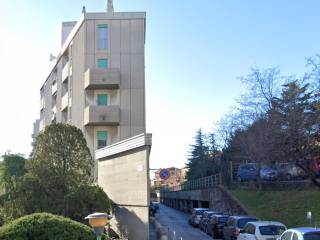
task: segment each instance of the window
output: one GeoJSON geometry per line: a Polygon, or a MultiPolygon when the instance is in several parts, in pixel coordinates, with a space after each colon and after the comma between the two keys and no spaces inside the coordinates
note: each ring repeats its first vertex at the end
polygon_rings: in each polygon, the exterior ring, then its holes
{"type": "Polygon", "coordinates": [[[234,226],[234,219],[229,219],[228,223],[227,221],[227,226],[234,226]]]}
{"type": "Polygon", "coordinates": [[[247,224],[245,227],[244,232],[248,234],[255,234],[255,226],[251,224],[247,224]]]}
{"type": "Polygon", "coordinates": [[[107,146],[107,131],[97,131],[97,145],[98,149],[102,148],[106,146],[107,146]]]}
{"type": "Polygon", "coordinates": [[[240,229],[244,228],[245,224],[249,222],[257,221],[257,219],[253,218],[246,218],[242,219],[239,219],[238,222],[238,228],[242,228],[240,229]]]}
{"type": "Polygon", "coordinates": [[[97,97],[97,105],[100,106],[104,106],[108,105],[108,95],[106,94],[98,94],[97,97]]]}
{"type": "Polygon", "coordinates": [[[284,226],[272,225],[267,225],[265,226],[260,226],[259,228],[261,235],[280,235],[285,231],[285,227],[284,226]]]}
{"type": "Polygon", "coordinates": [[[292,240],[299,240],[299,237],[298,237],[297,233],[293,233],[292,240]]]}
{"type": "Polygon", "coordinates": [[[108,67],[108,59],[98,59],[98,68],[105,69],[109,68],[108,67]]]}
{"type": "Polygon", "coordinates": [[[98,49],[106,49],[107,47],[107,41],[108,29],[108,25],[106,24],[99,24],[98,27],[98,49]]]}
{"type": "Polygon", "coordinates": [[[281,240],[290,240],[291,238],[292,232],[289,231],[285,233],[281,236],[281,240]]]}

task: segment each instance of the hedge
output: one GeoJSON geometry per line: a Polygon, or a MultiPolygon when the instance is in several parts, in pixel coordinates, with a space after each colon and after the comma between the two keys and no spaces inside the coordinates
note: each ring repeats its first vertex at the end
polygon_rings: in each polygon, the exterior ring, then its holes
{"type": "Polygon", "coordinates": [[[47,213],[34,213],[36,214],[27,215],[17,219],[1,227],[0,228],[0,239],[3,240],[69,240],[94,240],[95,236],[91,228],[85,225],[69,219],[59,216],[47,213]]]}

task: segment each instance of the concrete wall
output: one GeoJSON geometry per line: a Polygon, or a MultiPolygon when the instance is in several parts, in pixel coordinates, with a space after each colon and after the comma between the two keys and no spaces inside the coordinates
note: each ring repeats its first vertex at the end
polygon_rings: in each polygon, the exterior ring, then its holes
{"type": "Polygon", "coordinates": [[[199,190],[168,192],[167,193],[161,192],[160,198],[163,203],[171,207],[184,211],[189,212],[192,208],[197,207],[206,207],[211,209],[228,213],[240,215],[249,213],[247,209],[234,197],[232,195],[228,190],[221,186],[212,188],[199,190]]]}
{"type": "Polygon", "coordinates": [[[96,157],[98,160],[98,184],[102,187],[109,197],[116,205],[114,212],[116,222],[117,222],[119,231],[126,237],[132,239],[147,240],[149,237],[149,178],[149,158],[151,143],[151,136],[147,134],[141,134],[141,135],[122,141],[102,149],[96,151],[96,157]]]}

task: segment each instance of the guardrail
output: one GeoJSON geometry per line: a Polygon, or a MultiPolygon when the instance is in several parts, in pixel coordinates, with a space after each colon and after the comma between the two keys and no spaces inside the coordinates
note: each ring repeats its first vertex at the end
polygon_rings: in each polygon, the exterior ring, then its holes
{"type": "Polygon", "coordinates": [[[221,174],[217,174],[209,176],[208,176],[201,178],[187,181],[179,185],[171,187],[165,187],[160,189],[160,192],[169,192],[180,191],[197,190],[215,187],[216,186],[221,184],[221,174]]]}

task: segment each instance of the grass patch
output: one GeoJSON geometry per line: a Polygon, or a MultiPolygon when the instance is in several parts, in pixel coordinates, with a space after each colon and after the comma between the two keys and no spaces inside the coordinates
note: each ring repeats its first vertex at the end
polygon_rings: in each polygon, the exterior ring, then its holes
{"type": "Polygon", "coordinates": [[[249,210],[253,214],[261,220],[272,220],[279,221],[285,224],[288,228],[306,226],[310,226],[306,217],[308,211],[312,211],[313,223],[318,227],[320,227],[320,191],[313,190],[299,191],[263,191],[259,192],[248,190],[233,190],[232,192],[249,210]]]}

